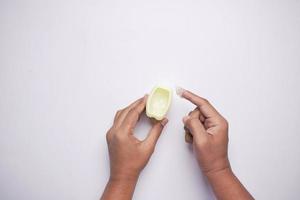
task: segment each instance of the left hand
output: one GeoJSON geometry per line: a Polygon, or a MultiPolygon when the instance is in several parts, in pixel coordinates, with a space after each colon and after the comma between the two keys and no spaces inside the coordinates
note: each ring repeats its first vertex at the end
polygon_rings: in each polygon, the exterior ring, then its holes
{"type": "Polygon", "coordinates": [[[112,126],[107,133],[106,137],[109,151],[110,163],[110,179],[114,180],[125,179],[137,179],[141,171],[145,167],[154,151],[157,141],[164,127],[168,121],[166,118],[161,121],[158,121],[154,123],[148,135],[145,140],[141,141],[134,136],[134,129],[137,123],[142,112],[144,111],[147,99],[147,96],[142,97],[127,107],[123,109],[118,111],[115,116],[114,122],[112,126]]]}

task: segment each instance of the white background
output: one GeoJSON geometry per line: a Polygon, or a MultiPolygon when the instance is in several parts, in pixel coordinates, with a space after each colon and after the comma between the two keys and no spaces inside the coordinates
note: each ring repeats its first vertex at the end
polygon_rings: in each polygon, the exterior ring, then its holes
{"type": "MultiPolygon", "coordinates": [[[[0,0],[0,200],[20,199],[67,200],[96,199],[100,197],[109,175],[108,157],[105,137],[106,131],[110,126],[115,112],[146,93],[156,84],[163,84],[172,87],[178,85],[189,89],[207,98],[230,121],[230,141],[229,154],[233,170],[256,199],[298,199],[300,194],[300,105],[300,0],[255,0],[251,1],[191,0],[126,0],[44,1],[0,0]]],[[[191,150],[184,140],[182,117],[193,109],[193,105],[175,96],[168,117],[170,121],[160,139],[152,158],[142,174],[136,189],[134,199],[149,200],[159,199],[174,200],[214,199],[212,192],[201,174],[191,150]]],[[[143,138],[150,127],[145,117],[137,128],[137,137],[143,138]]]]}

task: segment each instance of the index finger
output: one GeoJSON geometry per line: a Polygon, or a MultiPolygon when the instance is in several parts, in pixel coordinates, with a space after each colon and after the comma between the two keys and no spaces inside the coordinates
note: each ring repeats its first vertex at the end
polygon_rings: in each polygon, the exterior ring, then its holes
{"type": "Polygon", "coordinates": [[[131,128],[135,127],[136,124],[139,119],[140,116],[143,112],[145,108],[147,99],[147,96],[145,96],[142,100],[131,108],[127,114],[123,122],[124,124],[122,125],[129,126],[131,128]]]}
{"type": "Polygon", "coordinates": [[[209,101],[187,90],[184,90],[181,95],[184,98],[188,100],[197,106],[201,112],[204,116],[204,117],[209,118],[217,116],[221,116],[220,115],[216,109],[209,103],[209,101]]]}
{"type": "Polygon", "coordinates": [[[121,125],[126,117],[129,111],[141,101],[142,101],[144,97],[142,97],[135,101],[125,108],[117,112],[114,120],[114,124],[115,122],[117,126],[121,125]]]}

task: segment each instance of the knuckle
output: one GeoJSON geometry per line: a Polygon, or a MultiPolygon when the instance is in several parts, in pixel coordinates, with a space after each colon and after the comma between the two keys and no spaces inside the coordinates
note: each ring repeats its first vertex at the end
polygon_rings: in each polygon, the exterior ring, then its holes
{"type": "Polygon", "coordinates": [[[202,98],[202,99],[205,104],[209,104],[210,103],[208,99],[204,98],[202,98]]]}
{"type": "Polygon", "coordinates": [[[135,117],[139,117],[139,113],[137,109],[135,108],[134,108],[129,111],[130,115],[131,115],[135,117]]]}
{"type": "Polygon", "coordinates": [[[120,109],[116,111],[115,116],[117,116],[121,114],[122,110],[123,109],[120,109]]]}
{"type": "Polygon", "coordinates": [[[199,110],[197,106],[194,110],[189,112],[188,115],[191,116],[195,116],[201,112],[199,110]]]}
{"type": "Polygon", "coordinates": [[[106,140],[108,141],[112,140],[111,139],[112,132],[110,128],[106,134],[106,140]]]}
{"type": "Polygon", "coordinates": [[[221,124],[224,129],[228,129],[229,125],[228,121],[224,118],[221,119],[221,124]]]}
{"type": "Polygon", "coordinates": [[[139,113],[137,109],[138,108],[134,108],[131,110],[132,114],[136,115],[140,114],[139,113]]]}
{"type": "Polygon", "coordinates": [[[192,117],[188,119],[187,118],[186,125],[190,127],[194,126],[194,122],[197,120],[199,120],[193,117],[192,117]]]}
{"type": "Polygon", "coordinates": [[[190,118],[185,119],[187,120],[183,119],[186,121],[184,121],[187,126],[190,122],[190,118]]]}
{"type": "Polygon", "coordinates": [[[191,126],[191,118],[187,119],[185,122],[185,126],[186,124],[187,128],[191,126]]]}
{"type": "Polygon", "coordinates": [[[228,127],[229,125],[228,119],[227,121],[224,117],[224,126],[228,127]]]}

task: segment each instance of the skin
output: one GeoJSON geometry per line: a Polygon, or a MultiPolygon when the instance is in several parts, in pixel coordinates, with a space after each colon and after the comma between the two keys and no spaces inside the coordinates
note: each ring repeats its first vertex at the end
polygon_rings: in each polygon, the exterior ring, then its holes
{"type": "Polygon", "coordinates": [[[142,98],[137,100],[127,107],[121,110],[116,113],[113,125],[107,133],[107,139],[110,161],[110,177],[103,194],[100,200],[128,200],[132,198],[139,175],[143,168],[145,167],[154,151],[157,141],[165,125],[167,124],[168,120],[164,119],[159,122],[154,122],[150,131],[145,140],[141,141],[134,136],[134,129],[141,115],[145,108],[147,97],[146,95],[142,98]]]}
{"type": "MultiPolygon", "coordinates": [[[[196,95],[189,91],[185,90],[181,96],[197,106],[196,108],[183,118],[184,128],[186,132],[185,140],[193,146],[196,158],[203,173],[207,178],[217,198],[221,200],[233,199],[248,200],[253,198],[234,174],[231,169],[227,154],[228,144],[228,123],[209,102],[205,99],[196,95]]],[[[154,123],[145,140],[141,141],[134,136],[134,128],[145,108],[147,95],[116,113],[113,125],[107,133],[107,139],[110,161],[110,177],[102,196],[100,200],[128,200],[132,199],[135,187],[141,172],[148,162],[153,153],[158,139],[164,127],[168,121],[167,119],[154,123]]]]}
{"type": "Polygon", "coordinates": [[[207,178],[218,200],[225,200],[234,199],[245,200],[254,199],[234,174],[230,166],[227,150],[228,148],[228,123],[224,117],[218,113],[218,112],[207,100],[196,95],[189,91],[184,91],[181,96],[196,105],[195,109],[183,118],[185,129],[192,137],[188,137],[192,140],[186,140],[192,143],[196,158],[203,173],[207,178]]]}

